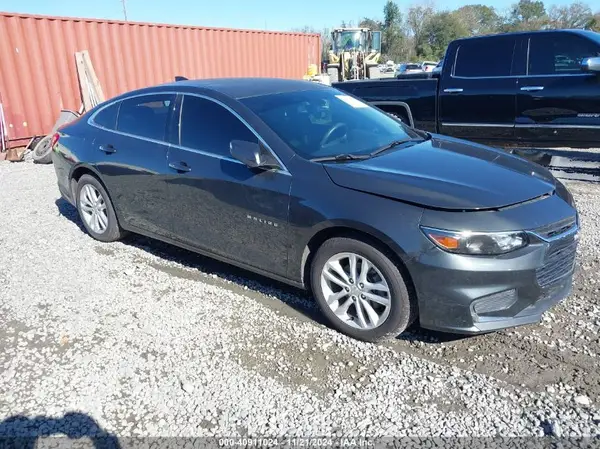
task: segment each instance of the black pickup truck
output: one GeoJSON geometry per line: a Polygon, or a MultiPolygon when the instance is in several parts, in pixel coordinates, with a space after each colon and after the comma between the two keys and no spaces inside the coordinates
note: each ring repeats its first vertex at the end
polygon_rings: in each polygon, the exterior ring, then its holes
{"type": "Polygon", "coordinates": [[[600,33],[583,30],[551,30],[472,37],[453,41],[448,47],[441,70],[437,73],[378,80],[350,81],[332,84],[337,88],[361,98],[398,117],[418,129],[500,146],[600,147],[600,33]]]}

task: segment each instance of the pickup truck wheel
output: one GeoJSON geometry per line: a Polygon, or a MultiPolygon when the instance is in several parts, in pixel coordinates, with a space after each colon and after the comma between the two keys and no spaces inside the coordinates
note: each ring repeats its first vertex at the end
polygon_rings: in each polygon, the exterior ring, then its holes
{"type": "Polygon", "coordinates": [[[328,239],[318,250],[311,265],[311,283],[312,291],[322,311],[333,327],[345,334],[362,341],[379,342],[395,337],[404,331],[416,317],[416,307],[410,296],[402,274],[398,268],[383,252],[367,243],[350,238],[339,238],[328,239]]]}

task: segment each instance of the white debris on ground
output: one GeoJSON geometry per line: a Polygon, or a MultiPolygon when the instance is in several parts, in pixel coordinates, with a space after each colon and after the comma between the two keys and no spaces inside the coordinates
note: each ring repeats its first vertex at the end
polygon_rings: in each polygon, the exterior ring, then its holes
{"type": "MultiPolygon", "coordinates": [[[[548,313],[541,324],[472,338],[458,338],[415,329],[391,343],[377,346],[352,340],[318,323],[320,316],[308,294],[164,244],[133,236],[120,243],[101,244],[83,232],[75,209],[59,198],[53,166],[0,162],[0,422],[16,415],[58,417],[77,411],[94,419],[103,429],[118,436],[290,435],[445,436],[523,436],[551,434],[565,436],[600,435],[600,406],[599,345],[600,185],[567,183],[577,199],[583,226],[576,286],[571,298],[548,313]]],[[[17,434],[26,427],[14,423],[7,427],[17,434]]]]}

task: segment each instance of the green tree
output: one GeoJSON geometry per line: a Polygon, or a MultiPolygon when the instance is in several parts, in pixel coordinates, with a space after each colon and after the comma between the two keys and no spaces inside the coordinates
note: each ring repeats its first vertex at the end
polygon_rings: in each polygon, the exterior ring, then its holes
{"type": "Polygon", "coordinates": [[[530,30],[542,28],[547,24],[548,18],[546,12],[545,6],[542,0],[518,0],[520,1],[512,6],[508,21],[509,31],[514,30],[530,30]]]}
{"type": "Polygon", "coordinates": [[[600,12],[598,12],[592,16],[586,25],[586,28],[600,32],[600,12]]]}
{"type": "Polygon", "coordinates": [[[557,6],[555,5],[551,7],[548,14],[549,18],[549,25],[554,28],[585,28],[593,17],[591,8],[585,3],[578,1],[566,6],[557,6]]]}
{"type": "Polygon", "coordinates": [[[364,17],[359,24],[360,29],[361,28],[368,28],[375,31],[378,31],[382,29],[382,24],[380,21],[373,19],[365,17],[364,17]]]}
{"type": "Polygon", "coordinates": [[[428,4],[421,5],[417,5],[411,6],[408,10],[406,20],[406,26],[413,40],[413,46],[417,47],[420,45],[424,44],[425,37],[423,31],[429,20],[434,14],[434,10],[432,6],[428,4]]]}
{"type": "Polygon", "coordinates": [[[417,48],[417,54],[421,56],[425,59],[439,59],[443,57],[449,43],[454,40],[469,35],[469,31],[457,15],[453,12],[441,12],[432,16],[427,23],[423,31],[425,38],[421,44],[417,48]]]}
{"type": "Polygon", "coordinates": [[[501,22],[501,18],[493,7],[479,4],[475,4],[471,5],[466,5],[455,11],[456,15],[463,24],[469,31],[470,35],[475,35],[488,34],[497,31],[501,22]]]}
{"type": "Polygon", "coordinates": [[[394,1],[388,0],[384,7],[384,17],[382,29],[382,53],[386,55],[389,59],[398,60],[402,55],[403,36],[402,27],[402,15],[399,7],[394,1]]]}

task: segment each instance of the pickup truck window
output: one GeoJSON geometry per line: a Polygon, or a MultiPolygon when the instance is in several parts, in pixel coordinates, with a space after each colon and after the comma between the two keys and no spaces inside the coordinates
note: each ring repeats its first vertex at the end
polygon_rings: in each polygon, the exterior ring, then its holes
{"type": "Polygon", "coordinates": [[[493,77],[510,76],[515,43],[515,39],[511,37],[505,37],[501,38],[482,38],[465,40],[459,44],[454,70],[454,76],[461,77],[493,77]]]}
{"type": "Polygon", "coordinates": [[[541,35],[532,35],[529,41],[529,50],[528,75],[539,75],[566,74],[581,73],[581,63],[583,59],[600,55],[600,45],[579,36],[565,33],[559,36],[555,34],[541,35]]]}

